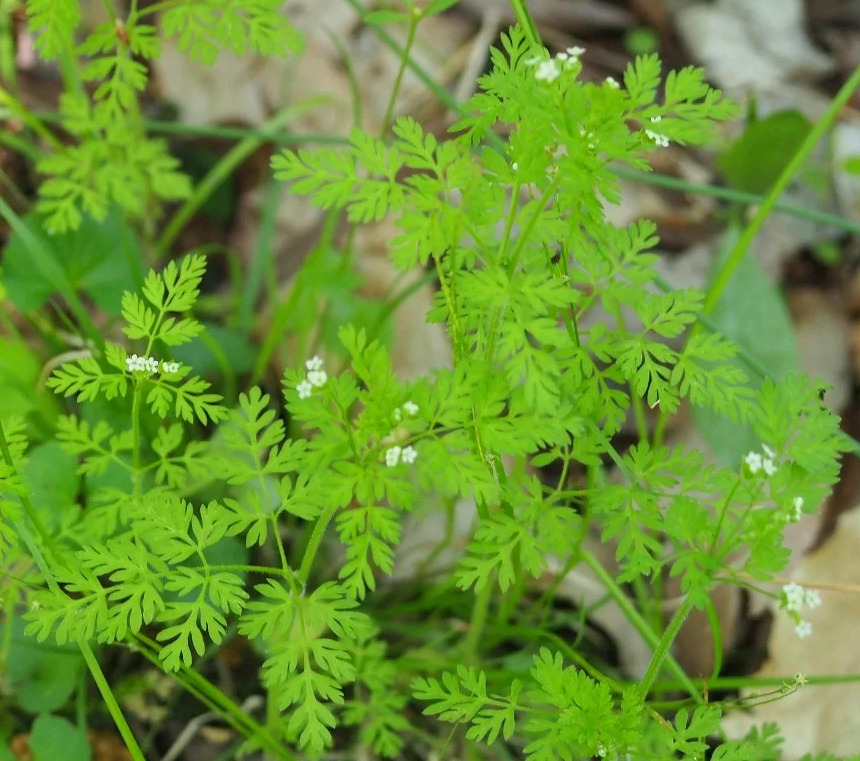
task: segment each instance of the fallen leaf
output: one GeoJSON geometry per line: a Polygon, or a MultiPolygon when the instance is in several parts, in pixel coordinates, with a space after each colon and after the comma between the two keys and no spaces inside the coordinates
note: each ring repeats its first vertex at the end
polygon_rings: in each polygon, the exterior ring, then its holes
{"type": "Polygon", "coordinates": [[[832,59],[816,48],[807,36],[802,0],[719,0],[711,4],[698,2],[686,5],[676,12],[674,21],[679,35],[699,64],[704,65],[711,80],[729,91],[750,88],[757,92],[773,88],[794,77],[819,76],[833,70],[832,59]]]}
{"type": "MultiPolygon", "coordinates": [[[[818,549],[807,556],[791,576],[797,583],[855,585],[853,591],[820,591],[823,604],[815,610],[803,610],[803,617],[812,623],[814,633],[807,639],[800,639],[795,632],[794,624],[783,611],[776,611],[768,648],[769,659],[755,677],[764,678],[784,677],[789,683],[797,672],[806,676],[860,674],[860,651],[853,647],[860,624],[860,561],[856,550],[860,542],[860,511],[856,510],[841,516],[835,533],[818,549]]],[[[782,761],[796,761],[805,755],[827,751],[838,756],[855,753],[860,745],[860,725],[857,721],[857,707],[860,703],[860,682],[819,686],[803,686],[795,693],[745,712],[731,713],[724,722],[724,727],[731,737],[740,738],[752,727],[767,722],[777,722],[785,739],[782,761]]],[[[750,698],[752,690],[746,688],[741,695],[750,698]]]]}

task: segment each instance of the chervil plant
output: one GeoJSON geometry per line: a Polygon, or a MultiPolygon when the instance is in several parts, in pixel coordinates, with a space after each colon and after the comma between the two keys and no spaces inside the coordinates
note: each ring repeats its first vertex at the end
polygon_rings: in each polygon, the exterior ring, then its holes
{"type": "Polygon", "coordinates": [[[301,50],[301,37],[278,8],[280,0],[194,0],[171,0],[145,8],[132,1],[132,11],[124,20],[109,0],[104,3],[109,18],[90,33],[80,45],[75,45],[75,33],[81,22],[82,12],[79,0],[30,0],[26,5],[29,27],[35,35],[35,49],[44,60],[60,59],[69,84],[59,103],[63,127],[75,140],[69,145],[53,140],[52,150],[38,162],[37,169],[43,176],[39,205],[48,231],[60,233],[80,226],[83,212],[96,219],[103,219],[114,203],[130,216],[151,221],[163,202],[186,198],[192,189],[164,141],[147,137],[143,130],[139,94],[148,86],[148,63],[160,56],[162,38],[176,38],[179,48],[193,59],[212,64],[222,49],[241,55],[251,51],[266,55],[286,55],[301,50]],[[95,84],[91,94],[71,75],[72,67],[80,69],[80,81],[95,84]],[[159,29],[149,21],[156,10],[161,12],[159,29]]]}
{"type": "MultiPolygon", "coordinates": [[[[204,330],[194,314],[207,261],[195,254],[148,274],[140,292],[122,297],[123,336],[57,367],[47,384],[82,407],[57,421],[56,437],[96,487],[60,514],[32,501],[24,472],[29,444],[21,421],[3,421],[0,472],[3,562],[26,606],[26,633],[41,642],[124,644],[170,673],[258,748],[277,758],[324,757],[332,749],[357,756],[422,757],[453,742],[475,757],[703,759],[721,735],[721,715],[738,702],[708,701],[672,658],[671,646],[690,610],[708,607],[717,583],[754,584],[771,580],[785,567],[784,527],[821,503],[836,480],[843,443],[837,419],[821,405],[819,385],[796,375],[751,391],[730,341],[692,327],[702,309],[703,293],[655,291],[655,225],[643,221],[621,230],[606,222],[602,206],[619,198],[612,162],[646,170],[648,151],[667,142],[698,145],[737,110],[692,67],[662,77],[657,57],[641,57],[627,69],[623,81],[583,82],[579,48],[552,56],[515,26],[492,54],[493,67],[445,141],[407,117],[394,121],[391,140],[355,130],[346,148],[281,153],[272,161],[279,180],[356,225],[392,216],[399,230],[390,252],[399,268],[430,267],[439,283],[428,319],[446,325],[454,350],[454,366],[408,382],[396,376],[386,347],[366,330],[345,324],[338,333],[344,365],[305,356],[284,372],[281,390],[250,387],[229,410],[209,383],[171,353],[204,330]],[[654,651],[644,679],[632,683],[592,650],[568,643],[534,620],[529,583],[549,572],[552,557],[568,572],[585,563],[595,571],[654,651]],[[416,582],[422,588],[404,604],[383,580],[392,573],[405,515],[419,505],[473,499],[478,511],[470,539],[455,567],[416,582]],[[686,402],[754,426],[762,446],[734,470],[712,466],[701,453],[652,440],[644,423],[646,405],[670,415],[686,402]],[[269,704],[265,727],[243,713],[193,669],[199,659],[237,632],[254,643],[269,704]],[[684,599],[663,631],[656,631],[619,585],[644,586],[665,576],[679,577],[684,599]],[[618,577],[609,575],[583,546],[593,527],[617,547],[618,577]],[[688,693],[666,712],[651,688],[666,668],[688,693]],[[612,443],[629,417],[639,423],[640,441],[623,452],[612,443]],[[547,486],[539,468],[559,463],[562,478],[547,486]],[[239,548],[243,562],[224,557],[223,547],[239,548]],[[681,349],[666,344],[689,331],[681,349]]],[[[127,21],[103,26],[84,45],[86,79],[105,79],[89,105],[68,97],[63,110],[81,141],[46,158],[42,202],[51,229],[75,226],[79,207],[97,216],[108,198],[138,214],[177,177],[163,146],[130,146],[124,131],[137,118],[135,92],[145,84],[135,56],[156,56],[158,36],[136,9],[127,21]],[[68,176],[67,164],[87,159],[97,189],[68,176]]],[[[273,2],[163,2],[162,28],[198,57],[210,59],[221,45],[276,54],[299,44],[273,2]]],[[[31,2],[30,17],[44,55],[61,55],[78,18],[76,2],[31,2]]],[[[709,757],[725,761],[779,758],[778,730],[767,725],[741,741],[723,741],[709,757]]],[[[799,611],[818,599],[790,586],[779,598],[803,636],[810,632],[799,611]]],[[[415,25],[422,14],[409,3],[390,19],[415,25]]],[[[763,699],[797,689],[796,681],[763,699]]]]}

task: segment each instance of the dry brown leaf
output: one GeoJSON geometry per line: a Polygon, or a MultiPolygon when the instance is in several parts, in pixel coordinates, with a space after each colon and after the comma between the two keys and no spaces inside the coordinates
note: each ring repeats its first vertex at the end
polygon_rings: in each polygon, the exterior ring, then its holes
{"type": "Polygon", "coordinates": [[[851,332],[844,304],[835,294],[813,289],[805,289],[791,294],[790,305],[793,316],[798,346],[800,366],[807,373],[820,379],[830,387],[824,398],[825,403],[837,414],[841,414],[848,403],[851,392],[852,373],[850,351],[851,332]]]}
{"type": "Polygon", "coordinates": [[[744,90],[750,88],[757,92],[772,89],[797,76],[816,76],[829,72],[833,66],[832,60],[814,46],[807,35],[802,0],[719,0],[714,3],[685,3],[676,13],[674,21],[679,35],[699,64],[706,66],[709,78],[727,90],[744,90]]]}
{"type": "MultiPolygon", "coordinates": [[[[769,645],[769,659],[755,676],[762,678],[784,677],[789,681],[796,672],[807,676],[860,674],[860,651],[854,646],[860,626],[860,556],[857,549],[860,544],[860,511],[856,510],[842,515],[835,533],[821,547],[804,558],[792,576],[798,583],[854,585],[854,590],[841,592],[821,590],[822,605],[814,610],[804,609],[803,616],[813,624],[813,636],[801,640],[795,632],[793,622],[781,611],[776,612],[769,645]]],[[[753,726],[769,721],[778,723],[785,738],[783,761],[796,761],[806,754],[826,751],[838,755],[856,753],[860,745],[860,725],[856,708],[860,703],[860,684],[836,684],[825,686],[804,686],[795,693],[778,701],[759,706],[748,712],[728,715],[724,726],[733,738],[742,736],[753,726]]],[[[751,690],[745,690],[742,695],[749,698],[751,690]]]]}

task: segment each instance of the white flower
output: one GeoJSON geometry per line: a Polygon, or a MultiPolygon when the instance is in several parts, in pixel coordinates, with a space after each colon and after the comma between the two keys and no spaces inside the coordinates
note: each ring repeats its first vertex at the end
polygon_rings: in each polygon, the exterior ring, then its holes
{"type": "Polygon", "coordinates": [[[538,56],[535,56],[525,61],[525,65],[529,66],[533,66],[537,65],[545,60],[538,56]]]}
{"type": "Polygon", "coordinates": [[[786,599],[785,604],[785,609],[790,612],[797,612],[804,604],[806,597],[806,591],[803,587],[796,583],[792,582],[782,587],[782,592],[786,599]]]}
{"type": "Polygon", "coordinates": [[[318,356],[315,356],[305,362],[307,370],[312,371],[317,371],[322,369],[323,363],[322,359],[318,356]]]}
{"type": "Polygon", "coordinates": [[[578,46],[575,46],[567,48],[566,53],[571,59],[577,60],[586,52],[584,48],[578,46]]]}
{"type": "Polygon", "coordinates": [[[144,372],[151,374],[158,372],[159,363],[158,360],[152,357],[139,356],[135,354],[125,360],[128,372],[144,372]]]}
{"type": "Polygon", "coordinates": [[[537,68],[535,75],[535,78],[540,81],[553,82],[560,74],[560,70],[556,61],[551,59],[542,62],[537,68]]]}
{"type": "Polygon", "coordinates": [[[657,145],[661,147],[669,147],[669,141],[667,137],[654,132],[650,129],[646,129],[645,132],[648,137],[657,145]]]}
{"type": "Polygon", "coordinates": [[[178,372],[179,368],[179,363],[175,362],[166,362],[162,361],[162,373],[174,373],[178,372]]]}
{"type": "Polygon", "coordinates": [[[400,446],[394,446],[387,450],[385,454],[385,462],[388,467],[394,467],[399,463],[401,455],[403,451],[400,446]]]}
{"type": "Polygon", "coordinates": [[[765,472],[767,476],[773,476],[777,472],[777,468],[772,459],[765,457],[762,463],[762,467],[765,472]]]}
{"type": "Polygon", "coordinates": [[[307,373],[307,379],[312,386],[321,387],[327,382],[327,374],[322,370],[313,370],[307,373]]]}
{"type": "Polygon", "coordinates": [[[418,414],[419,409],[418,405],[411,401],[408,401],[403,404],[403,408],[409,416],[414,416],[418,414]]]}
{"type": "Polygon", "coordinates": [[[774,450],[765,444],[763,444],[762,449],[766,457],[771,458],[771,459],[775,458],[775,454],[774,450]]]}
{"type": "Polygon", "coordinates": [[[820,606],[821,602],[821,598],[819,592],[813,589],[805,589],[804,602],[810,609],[814,609],[820,606]]]}
{"type": "Polygon", "coordinates": [[[744,461],[752,474],[757,474],[762,468],[762,455],[756,452],[750,452],[744,457],[744,461]]]}
{"type": "Polygon", "coordinates": [[[516,173],[518,170],[518,164],[517,162],[513,162],[511,166],[512,171],[516,173]]]}
{"type": "Polygon", "coordinates": [[[812,631],[812,625],[809,621],[802,620],[797,623],[795,630],[799,638],[804,639],[811,635],[812,631]]]}
{"type": "Polygon", "coordinates": [[[304,399],[308,398],[312,395],[313,388],[311,384],[308,380],[304,380],[296,386],[296,390],[300,399],[304,399]]]}
{"type": "Polygon", "coordinates": [[[649,119],[653,123],[659,123],[662,119],[662,117],[658,115],[649,119]]]}
{"type": "Polygon", "coordinates": [[[620,85],[612,76],[606,78],[604,81],[607,86],[611,89],[616,89],[614,90],[620,89],[620,85]]]}
{"type": "Polygon", "coordinates": [[[411,446],[406,446],[402,451],[402,459],[404,463],[409,464],[413,464],[417,457],[417,451],[411,446]]]}

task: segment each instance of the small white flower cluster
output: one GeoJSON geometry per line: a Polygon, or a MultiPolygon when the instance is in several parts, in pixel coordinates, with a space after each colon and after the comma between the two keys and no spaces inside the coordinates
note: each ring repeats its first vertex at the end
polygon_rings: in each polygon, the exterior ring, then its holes
{"type": "Polygon", "coordinates": [[[597,753],[598,757],[603,758],[605,758],[606,754],[606,749],[603,743],[599,743],[598,745],[598,749],[597,753]]]}
{"type": "Polygon", "coordinates": [[[418,405],[411,401],[406,401],[401,407],[394,410],[393,415],[394,420],[398,423],[402,420],[404,411],[408,417],[412,417],[416,416],[419,410],[418,405]]]}
{"type": "Polygon", "coordinates": [[[782,587],[782,598],[779,605],[786,610],[796,624],[795,631],[800,638],[806,638],[812,634],[812,626],[811,622],[804,620],[800,617],[800,611],[804,606],[814,610],[822,603],[819,593],[815,590],[806,588],[793,582],[782,587]]]}
{"type": "MultiPolygon", "coordinates": [[[[645,129],[645,134],[660,147],[669,147],[669,140],[667,136],[655,132],[649,129],[645,129]]],[[[659,116],[656,116],[650,119],[651,123],[659,123],[663,117],[659,116]]]]}
{"type": "Polygon", "coordinates": [[[610,76],[605,78],[604,83],[611,89],[617,90],[620,89],[620,85],[614,78],[610,76]]]}
{"type": "MultiPolygon", "coordinates": [[[[159,361],[153,357],[139,356],[135,354],[126,358],[126,365],[128,372],[132,373],[137,372],[145,372],[148,374],[153,374],[159,371],[159,361]]],[[[162,361],[160,365],[162,373],[174,373],[179,371],[179,362],[166,362],[162,361]]]]}
{"type": "Polygon", "coordinates": [[[327,374],[322,368],[323,364],[322,360],[319,356],[316,356],[306,361],[305,365],[308,372],[305,380],[301,381],[296,387],[297,392],[300,399],[305,399],[310,397],[314,387],[322,387],[327,381],[327,374]]]}
{"type": "Polygon", "coordinates": [[[586,49],[576,46],[568,48],[565,52],[559,53],[553,58],[534,57],[526,61],[526,65],[532,66],[536,66],[535,78],[539,81],[553,82],[560,76],[563,70],[571,68],[578,63],[580,58],[584,53],[586,49]]]}
{"type": "Polygon", "coordinates": [[[763,445],[762,447],[763,455],[756,452],[750,452],[744,457],[744,461],[752,475],[755,475],[762,471],[769,477],[774,475],[777,471],[777,467],[774,461],[775,453],[769,446],[763,445]]]}
{"type": "Polygon", "coordinates": [[[403,448],[395,446],[388,449],[385,454],[385,460],[386,466],[391,467],[398,465],[401,461],[406,464],[413,464],[417,458],[417,452],[413,446],[407,446],[403,448]]]}
{"type": "Polygon", "coordinates": [[[146,372],[150,374],[157,372],[159,364],[157,359],[150,357],[139,356],[135,354],[126,358],[126,364],[128,372],[146,372]]]}

